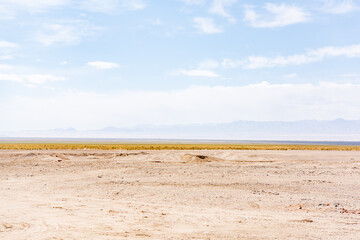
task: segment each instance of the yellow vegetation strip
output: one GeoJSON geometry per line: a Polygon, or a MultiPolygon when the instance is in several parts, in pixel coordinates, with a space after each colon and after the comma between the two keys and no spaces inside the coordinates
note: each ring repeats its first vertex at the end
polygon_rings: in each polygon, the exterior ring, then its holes
{"type": "Polygon", "coordinates": [[[101,143],[0,143],[0,149],[19,150],[43,150],[60,149],[69,150],[84,149],[107,150],[206,150],[204,149],[213,150],[322,150],[345,151],[360,151],[360,146],[346,146],[316,145],[287,145],[255,144],[251,145],[245,144],[167,144],[163,143],[159,144],[146,144],[137,143],[139,144],[128,143],[115,144],[101,143]]]}

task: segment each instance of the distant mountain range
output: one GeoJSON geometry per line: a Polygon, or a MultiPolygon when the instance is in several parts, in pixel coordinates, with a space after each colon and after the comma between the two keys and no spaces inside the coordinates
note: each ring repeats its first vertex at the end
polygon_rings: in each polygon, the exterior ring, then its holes
{"type": "Polygon", "coordinates": [[[107,127],[99,130],[90,130],[80,131],[73,128],[36,131],[0,132],[0,137],[5,138],[27,137],[30,138],[120,138],[163,139],[198,139],[221,140],[297,140],[320,141],[360,141],[360,120],[353,120],[335,119],[337,120],[322,121],[310,120],[285,122],[281,121],[270,121],[266,122],[252,121],[238,121],[227,123],[217,124],[195,125],[151,126],[141,126],[126,128],[107,127]]]}

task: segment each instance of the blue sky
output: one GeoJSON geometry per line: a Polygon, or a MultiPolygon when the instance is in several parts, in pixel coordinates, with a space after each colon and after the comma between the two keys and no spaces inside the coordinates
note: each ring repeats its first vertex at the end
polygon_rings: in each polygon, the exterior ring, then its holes
{"type": "Polygon", "coordinates": [[[199,124],[227,122],[241,120],[272,121],[290,121],[307,119],[328,120],[337,118],[360,119],[360,1],[341,0],[285,1],[216,0],[184,0],[162,1],[136,0],[52,0],[0,0],[0,130],[26,130],[74,127],[80,129],[95,129],[109,126],[122,127],[144,124],[166,125],[195,123],[199,124]]]}

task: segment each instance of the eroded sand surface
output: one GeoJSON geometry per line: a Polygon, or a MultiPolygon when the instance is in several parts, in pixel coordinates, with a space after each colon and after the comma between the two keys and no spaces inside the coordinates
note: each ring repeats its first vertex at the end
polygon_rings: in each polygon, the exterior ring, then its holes
{"type": "Polygon", "coordinates": [[[95,151],[91,150],[71,151],[18,151],[2,150],[0,156],[0,239],[196,239],[360,239],[360,152],[306,151],[95,151]]]}

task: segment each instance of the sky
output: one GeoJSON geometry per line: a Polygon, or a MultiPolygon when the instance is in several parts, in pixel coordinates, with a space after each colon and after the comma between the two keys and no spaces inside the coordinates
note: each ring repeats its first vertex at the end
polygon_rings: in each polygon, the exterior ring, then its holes
{"type": "Polygon", "coordinates": [[[80,130],[145,125],[199,124],[222,123],[240,120],[263,121],[330,120],[338,118],[360,121],[360,0],[304,0],[300,1],[220,0],[51,0],[0,0],[0,131],[37,130],[72,127],[80,130]]]}

